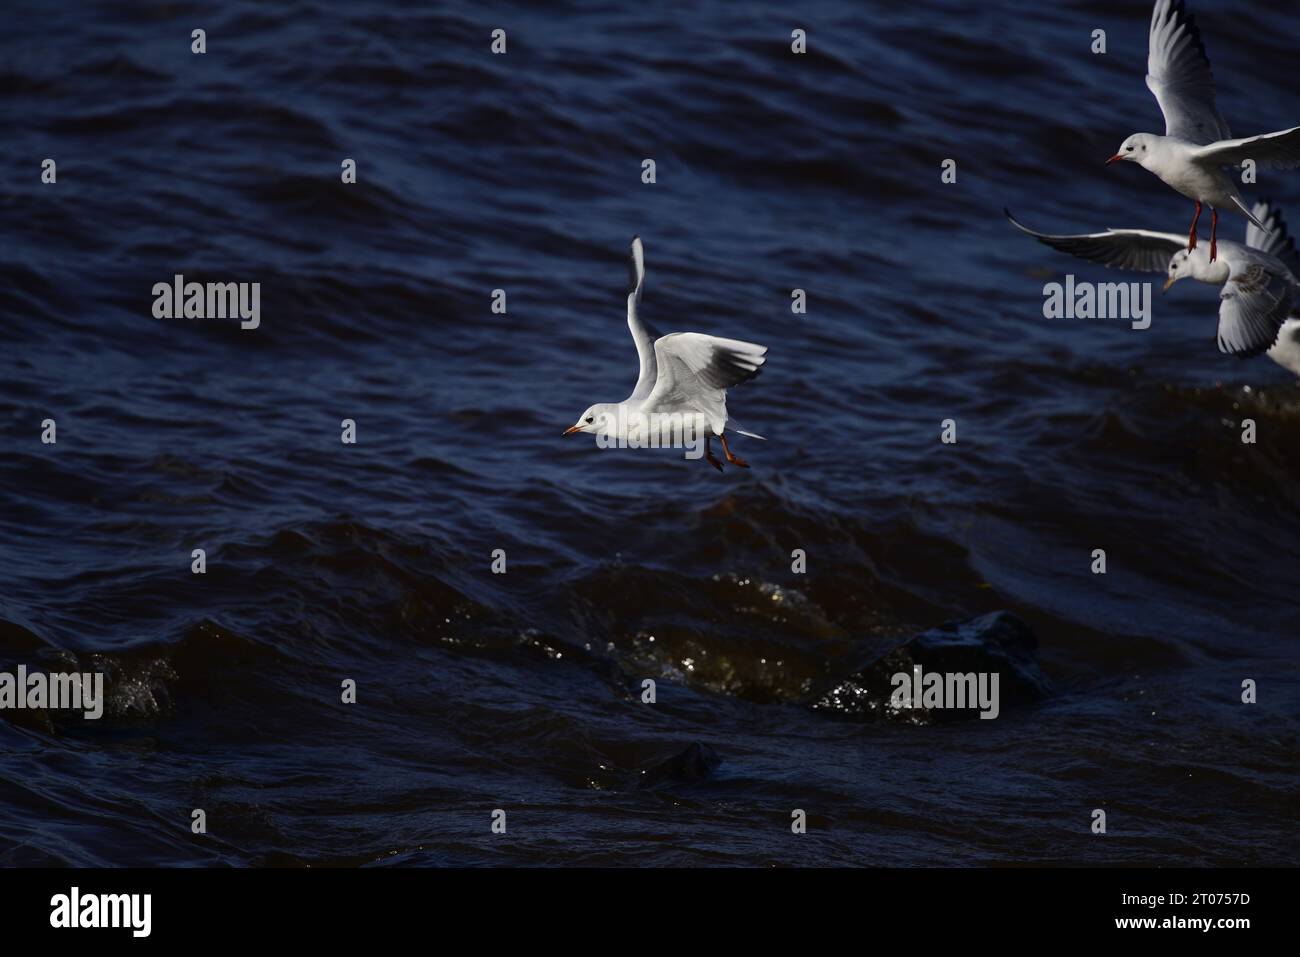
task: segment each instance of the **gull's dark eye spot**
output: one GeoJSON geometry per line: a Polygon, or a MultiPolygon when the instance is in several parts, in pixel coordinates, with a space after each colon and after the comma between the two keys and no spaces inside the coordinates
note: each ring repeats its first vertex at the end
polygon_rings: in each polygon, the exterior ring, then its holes
{"type": "Polygon", "coordinates": [[[1130,152],[1134,151],[1134,147],[1132,146],[1128,146],[1126,151],[1130,152]]]}
{"type": "Polygon", "coordinates": [[[586,418],[586,422],[590,424],[594,422],[594,417],[590,416],[586,418]]]}

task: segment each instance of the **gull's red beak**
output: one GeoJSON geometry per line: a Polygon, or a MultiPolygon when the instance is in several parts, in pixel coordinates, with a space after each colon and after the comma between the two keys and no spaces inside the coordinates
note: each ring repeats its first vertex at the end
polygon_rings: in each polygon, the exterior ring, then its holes
{"type": "Polygon", "coordinates": [[[565,436],[581,431],[581,425],[574,425],[565,430],[563,434],[565,436]]]}
{"type": "Polygon", "coordinates": [[[1106,161],[1106,165],[1110,165],[1123,160],[1125,157],[1123,153],[1117,153],[1111,157],[1106,161]]]}

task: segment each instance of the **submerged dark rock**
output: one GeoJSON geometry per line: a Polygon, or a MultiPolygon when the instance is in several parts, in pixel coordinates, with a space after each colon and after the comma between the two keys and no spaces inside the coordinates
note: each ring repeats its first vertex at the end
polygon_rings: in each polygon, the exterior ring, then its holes
{"type": "Polygon", "coordinates": [[[698,742],[693,742],[682,751],[642,771],[637,782],[637,787],[650,787],[663,782],[696,783],[709,777],[723,761],[714,749],[698,742]]]}
{"type": "Polygon", "coordinates": [[[146,648],[110,653],[79,653],[59,648],[23,626],[0,619],[0,721],[48,734],[93,729],[125,719],[153,719],[175,713],[170,686],[179,679],[169,660],[171,649],[146,648]],[[79,687],[69,708],[65,695],[73,693],[68,687],[56,692],[56,685],[75,675],[79,687]]]}
{"type": "Polygon", "coordinates": [[[984,713],[995,715],[1007,708],[1044,699],[1052,689],[1036,661],[1037,639],[1029,625],[1011,612],[998,611],[965,621],[948,622],[917,635],[885,655],[867,663],[816,696],[810,707],[857,719],[899,720],[919,724],[967,720],[981,716],[981,693],[985,701],[984,713]],[[931,675],[939,675],[946,690],[955,690],[966,699],[966,707],[954,707],[951,697],[939,707],[925,707],[925,690],[931,675]],[[907,705],[919,666],[923,677],[916,708],[907,705]],[[901,674],[909,677],[906,683],[895,677],[901,674]]]}

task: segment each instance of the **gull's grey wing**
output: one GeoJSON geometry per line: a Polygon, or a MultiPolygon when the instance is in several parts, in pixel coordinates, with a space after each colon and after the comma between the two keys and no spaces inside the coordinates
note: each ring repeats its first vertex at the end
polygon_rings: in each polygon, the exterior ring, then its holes
{"type": "Polygon", "coordinates": [[[1238,247],[1244,255],[1233,262],[1230,276],[1221,293],[1218,332],[1218,344],[1221,352],[1242,357],[1264,354],[1277,340],[1282,326],[1296,303],[1296,287],[1288,269],[1277,259],[1254,250],[1238,247]]]}
{"type": "Polygon", "coordinates": [[[1247,160],[1253,160],[1258,168],[1272,167],[1286,169],[1300,167],[1300,126],[1290,129],[1239,139],[1226,139],[1205,145],[1191,154],[1194,161],[1215,166],[1240,166],[1247,160]]]}
{"type": "Polygon", "coordinates": [[[1018,222],[1007,209],[1003,211],[1012,225],[1048,246],[1086,260],[1110,267],[1148,272],[1167,273],[1170,260],[1174,254],[1188,245],[1186,238],[1172,234],[1136,229],[1113,229],[1091,234],[1054,235],[1037,232],[1018,222]]]}
{"type": "Polygon", "coordinates": [[[1206,51],[1194,19],[1186,9],[1183,0],[1156,0],[1149,32],[1149,50],[1146,83],[1156,99],[1165,118],[1167,135],[1182,138],[1201,145],[1231,138],[1231,133],[1216,105],[1214,80],[1206,51]]]}
{"type": "Polygon", "coordinates": [[[1261,229],[1253,223],[1248,223],[1245,241],[1246,245],[1274,257],[1280,261],[1291,271],[1292,275],[1300,279],[1300,256],[1290,235],[1285,221],[1282,216],[1280,208],[1269,200],[1258,201],[1250,210],[1254,217],[1265,224],[1268,229],[1261,229]]]}
{"type": "Polygon", "coordinates": [[[636,346],[639,360],[639,373],[636,385],[630,397],[637,399],[644,398],[654,387],[657,373],[654,343],[659,334],[640,319],[638,310],[645,275],[643,246],[639,237],[632,238],[629,261],[629,289],[627,301],[627,322],[636,346]]]}
{"type": "Polygon", "coordinates": [[[727,418],[725,403],[726,389],[754,378],[765,362],[767,347],[747,342],[695,333],[673,333],[657,339],[654,344],[658,377],[641,410],[646,413],[696,411],[705,413],[716,433],[721,433],[727,418]]]}

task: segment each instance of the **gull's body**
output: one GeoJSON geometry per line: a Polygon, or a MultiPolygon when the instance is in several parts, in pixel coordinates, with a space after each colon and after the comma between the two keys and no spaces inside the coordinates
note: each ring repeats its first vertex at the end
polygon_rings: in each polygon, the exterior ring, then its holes
{"type": "Polygon", "coordinates": [[[1190,252],[1197,247],[1197,226],[1204,203],[1212,208],[1210,263],[1217,259],[1217,222],[1219,208],[1240,212],[1262,229],[1242,199],[1234,178],[1225,170],[1252,160],[1258,168],[1300,166],[1300,127],[1243,139],[1234,139],[1215,102],[1215,87],[1210,65],[1194,19],[1186,10],[1184,0],[1156,0],[1150,28],[1147,85],[1156,98],[1166,121],[1166,134],[1138,133],[1128,137],[1108,163],[1124,161],[1136,162],[1197,205],[1186,247],[1190,252]]]}
{"type": "Polygon", "coordinates": [[[1057,235],[1039,233],[1019,223],[1007,212],[1013,225],[1052,248],[1110,267],[1167,274],[1166,291],[1179,279],[1188,278],[1221,287],[1217,344],[1222,352],[1243,357],[1266,353],[1277,363],[1300,376],[1300,258],[1279,211],[1263,201],[1253,207],[1244,243],[1225,241],[1219,245],[1219,255],[1214,262],[1203,248],[1188,251],[1179,235],[1136,229],[1113,229],[1091,234],[1057,235]],[[1265,224],[1262,229],[1253,224],[1257,221],[1265,224]]]}
{"type": "MultiPolygon", "coordinates": [[[[638,236],[631,243],[630,287],[627,299],[627,322],[638,353],[639,377],[631,395],[621,402],[593,404],[565,434],[587,432],[609,440],[659,447],[705,440],[705,458],[721,472],[722,465],[712,453],[710,443],[714,435],[720,439],[728,462],[743,467],[749,466],[731,452],[725,433],[729,420],[726,404],[726,389],[756,377],[765,361],[766,346],[697,333],[672,333],[661,337],[640,318],[639,307],[644,279],[644,253],[638,236]]],[[[733,428],[736,433],[762,439],[756,434],[733,428]]]]}

